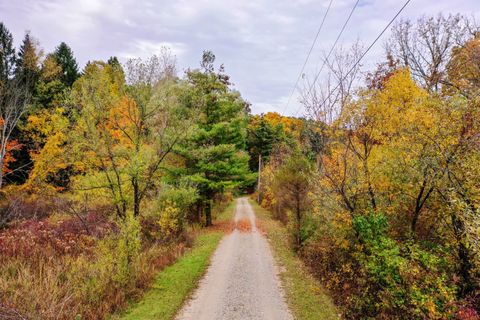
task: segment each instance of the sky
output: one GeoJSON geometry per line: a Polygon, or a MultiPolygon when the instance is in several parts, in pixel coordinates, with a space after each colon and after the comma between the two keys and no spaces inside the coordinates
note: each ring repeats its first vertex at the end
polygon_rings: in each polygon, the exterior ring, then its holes
{"type": "MultiPolygon", "coordinates": [[[[169,47],[176,56],[180,74],[188,67],[194,68],[198,66],[203,50],[212,50],[216,56],[218,64],[223,63],[236,89],[251,103],[253,113],[276,111],[285,115],[302,114],[302,107],[295,92],[289,104],[287,103],[302,66],[330,0],[107,0],[0,0],[0,19],[12,33],[18,47],[27,30],[37,39],[45,52],[51,52],[62,40],[72,48],[81,68],[90,60],[105,60],[114,55],[122,61],[135,57],[146,58],[159,52],[163,46],[169,47]]],[[[347,48],[358,40],[366,46],[371,43],[403,4],[405,0],[361,0],[339,42],[339,46],[347,48]]],[[[324,53],[329,51],[356,0],[334,0],[305,71],[311,78],[318,69],[320,59],[324,53]]],[[[458,13],[476,17],[480,21],[480,0],[413,0],[399,18],[415,19],[423,15],[458,13]]],[[[384,56],[383,42],[389,37],[387,32],[366,57],[364,63],[367,69],[384,56]]]]}

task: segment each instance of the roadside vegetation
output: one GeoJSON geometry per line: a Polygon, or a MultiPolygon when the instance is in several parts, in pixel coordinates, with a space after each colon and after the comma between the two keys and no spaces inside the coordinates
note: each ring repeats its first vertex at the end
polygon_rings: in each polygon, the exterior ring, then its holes
{"type": "Polygon", "coordinates": [[[341,319],[341,314],[334,304],[328,293],[322,286],[319,280],[315,279],[311,274],[300,258],[294,253],[288,230],[278,220],[274,220],[269,212],[262,208],[254,201],[250,201],[256,214],[258,227],[260,231],[265,233],[274,252],[274,255],[277,261],[284,290],[289,307],[295,318],[299,320],[332,319],[341,319]]]}
{"type": "Polygon", "coordinates": [[[245,149],[249,106],[232,87],[223,67],[215,68],[215,55],[208,51],[204,51],[199,68],[187,70],[182,76],[177,75],[175,58],[167,48],[148,59],[132,59],[121,65],[115,56],[106,61],[91,61],[80,71],[70,48],[63,42],[51,53],[45,55],[35,37],[27,33],[18,51],[13,47],[13,37],[4,24],[0,22],[0,167],[0,319],[103,319],[121,311],[140,298],[149,288],[166,287],[169,292],[157,306],[162,314],[173,314],[203,272],[223,230],[219,224],[210,232],[203,231],[233,198],[232,193],[247,189],[256,179],[248,167],[249,156],[245,149]],[[184,271],[178,275],[171,269],[184,271]]]}
{"type": "Polygon", "coordinates": [[[163,319],[173,319],[177,312],[181,307],[189,295],[196,287],[198,282],[208,266],[210,258],[224,234],[222,231],[204,232],[197,236],[191,249],[174,264],[166,268],[159,273],[153,283],[152,287],[142,298],[140,302],[129,309],[127,313],[118,319],[130,320],[163,319]]]}
{"type": "Polygon", "coordinates": [[[386,56],[372,72],[364,72],[356,62],[363,51],[358,43],[349,50],[341,49],[329,63],[330,74],[320,83],[308,83],[301,97],[310,119],[288,118],[273,113],[252,117],[248,127],[252,169],[259,169],[253,161],[260,156],[263,162],[259,193],[254,196],[287,228],[292,248],[328,292],[346,319],[478,319],[480,312],[480,187],[480,93],[478,85],[480,78],[480,34],[472,21],[464,16],[423,17],[416,21],[402,21],[393,26],[391,38],[386,42],[386,56]]]}
{"type": "Polygon", "coordinates": [[[113,319],[134,320],[173,319],[174,317],[197,286],[199,281],[206,271],[209,265],[211,257],[218,244],[225,234],[230,231],[229,224],[231,224],[235,207],[235,201],[231,201],[227,206],[220,206],[214,213],[216,223],[215,227],[197,230],[193,245],[186,253],[173,264],[167,267],[156,275],[151,288],[141,298],[138,303],[133,303],[123,315],[119,316],[114,316],[113,319]]]}

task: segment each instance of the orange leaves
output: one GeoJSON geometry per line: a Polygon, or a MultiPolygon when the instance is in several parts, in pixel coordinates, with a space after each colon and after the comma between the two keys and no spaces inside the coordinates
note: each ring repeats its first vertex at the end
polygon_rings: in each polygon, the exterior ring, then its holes
{"type": "Polygon", "coordinates": [[[15,161],[15,159],[12,154],[12,151],[18,150],[22,148],[22,145],[17,142],[19,141],[14,140],[7,142],[6,149],[6,153],[3,160],[3,166],[2,171],[4,174],[12,171],[9,167],[9,165],[15,161]]]}
{"type": "Polygon", "coordinates": [[[140,116],[140,114],[135,102],[127,96],[123,96],[116,105],[115,105],[109,110],[109,114],[105,126],[110,133],[113,139],[119,143],[129,147],[132,147],[135,142],[134,138],[137,134],[137,130],[142,130],[143,125],[140,116]]]}

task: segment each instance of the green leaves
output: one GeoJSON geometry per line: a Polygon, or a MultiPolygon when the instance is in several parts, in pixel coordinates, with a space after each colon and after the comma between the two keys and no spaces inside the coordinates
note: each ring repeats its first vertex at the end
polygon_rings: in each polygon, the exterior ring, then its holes
{"type": "Polygon", "coordinates": [[[186,141],[177,149],[177,153],[185,158],[185,174],[198,186],[200,193],[204,199],[211,199],[214,195],[252,182],[253,177],[248,168],[248,155],[243,151],[246,144],[246,115],[244,111],[246,104],[237,93],[231,90],[222,69],[218,72],[214,72],[213,65],[214,54],[206,54],[204,58],[203,72],[198,70],[188,71],[186,80],[189,85],[185,87],[184,96],[184,102],[186,107],[196,114],[196,122],[193,130],[186,141]]]}

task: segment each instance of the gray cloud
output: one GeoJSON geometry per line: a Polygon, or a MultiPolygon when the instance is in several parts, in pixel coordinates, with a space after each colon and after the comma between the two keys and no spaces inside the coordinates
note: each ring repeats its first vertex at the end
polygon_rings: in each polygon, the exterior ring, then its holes
{"type": "MultiPolygon", "coordinates": [[[[0,18],[14,34],[17,44],[22,40],[25,30],[30,30],[48,53],[61,41],[67,42],[73,49],[81,65],[89,60],[102,59],[115,55],[124,60],[130,57],[153,55],[163,46],[169,46],[177,56],[180,69],[197,66],[203,49],[213,50],[219,63],[224,63],[236,87],[246,99],[253,103],[253,111],[258,113],[273,110],[282,111],[294,84],[329,0],[258,0],[254,1],[222,0],[201,0],[153,1],[113,0],[109,1],[93,0],[0,0],[0,18]]],[[[342,45],[347,46],[357,39],[369,44],[404,2],[399,0],[362,0],[341,40],[342,45]]],[[[334,0],[332,8],[307,68],[307,73],[312,74],[318,65],[320,55],[330,47],[355,0],[334,0]]],[[[402,16],[414,18],[424,14],[450,13],[479,14],[478,0],[453,1],[449,0],[413,0],[402,16]]],[[[384,53],[380,43],[366,59],[367,66],[384,53]]],[[[300,107],[295,96],[286,113],[291,114],[300,107]]]]}

